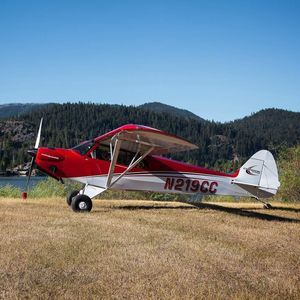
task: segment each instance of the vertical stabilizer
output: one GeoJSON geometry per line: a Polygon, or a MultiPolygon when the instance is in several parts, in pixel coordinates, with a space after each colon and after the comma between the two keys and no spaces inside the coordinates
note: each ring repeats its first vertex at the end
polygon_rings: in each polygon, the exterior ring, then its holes
{"type": "Polygon", "coordinates": [[[270,197],[276,194],[278,189],[280,185],[278,178],[278,173],[276,164],[272,154],[266,150],[261,150],[256,153],[241,167],[238,175],[234,181],[233,179],[233,183],[238,185],[250,193],[255,197],[260,198],[265,198],[270,197]]]}

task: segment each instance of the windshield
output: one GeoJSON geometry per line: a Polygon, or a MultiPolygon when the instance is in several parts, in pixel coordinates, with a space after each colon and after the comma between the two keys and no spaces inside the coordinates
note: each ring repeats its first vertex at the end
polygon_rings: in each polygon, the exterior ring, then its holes
{"type": "Polygon", "coordinates": [[[91,139],[90,141],[87,141],[82,143],[78,145],[73,148],[71,148],[82,155],[86,154],[89,150],[93,147],[94,143],[91,139]]]}

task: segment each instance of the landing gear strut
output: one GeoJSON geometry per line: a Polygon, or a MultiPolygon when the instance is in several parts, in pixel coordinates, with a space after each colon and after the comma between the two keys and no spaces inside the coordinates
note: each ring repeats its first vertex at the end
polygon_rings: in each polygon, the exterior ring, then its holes
{"type": "Polygon", "coordinates": [[[267,209],[271,209],[272,207],[272,205],[271,204],[260,199],[256,197],[255,198],[256,200],[264,204],[264,208],[267,209]]]}
{"type": "Polygon", "coordinates": [[[269,209],[273,208],[271,207],[273,206],[269,203],[265,203],[264,206],[264,208],[269,209]]]}

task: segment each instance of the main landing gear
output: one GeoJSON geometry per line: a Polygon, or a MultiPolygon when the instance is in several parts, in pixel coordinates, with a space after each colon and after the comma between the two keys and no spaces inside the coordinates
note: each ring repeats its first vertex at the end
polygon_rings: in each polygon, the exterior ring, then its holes
{"type": "Polygon", "coordinates": [[[74,191],[69,192],[67,196],[66,201],[69,206],[71,206],[71,205],[73,198],[75,198],[79,193],[79,191],[78,190],[74,190],[74,191]]]}
{"type": "Polygon", "coordinates": [[[71,206],[72,210],[75,212],[90,212],[92,208],[92,201],[87,195],[79,194],[79,191],[73,191],[69,193],[66,200],[69,206],[71,206]]]}

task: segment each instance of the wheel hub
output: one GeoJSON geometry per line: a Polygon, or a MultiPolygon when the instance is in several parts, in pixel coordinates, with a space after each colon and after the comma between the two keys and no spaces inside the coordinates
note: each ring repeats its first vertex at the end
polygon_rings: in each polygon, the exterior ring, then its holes
{"type": "Polygon", "coordinates": [[[79,208],[82,210],[87,209],[87,204],[85,202],[81,201],[79,204],[79,208]]]}

